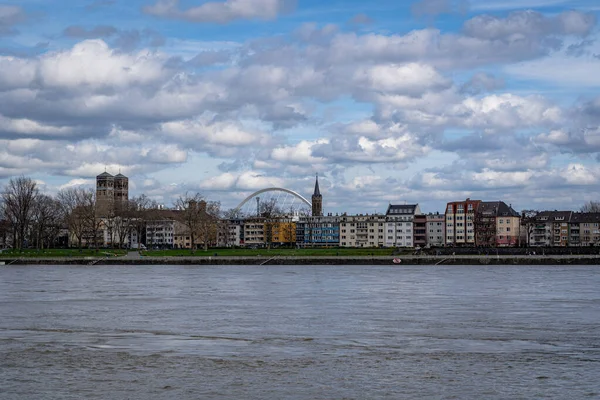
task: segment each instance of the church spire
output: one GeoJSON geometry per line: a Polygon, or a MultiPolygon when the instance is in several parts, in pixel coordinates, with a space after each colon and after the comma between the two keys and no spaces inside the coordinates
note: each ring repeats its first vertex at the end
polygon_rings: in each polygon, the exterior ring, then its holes
{"type": "Polygon", "coordinates": [[[318,181],[318,174],[317,172],[316,177],[314,193],[312,196],[312,215],[315,216],[321,216],[323,215],[322,210],[322,196],[320,192],[318,181]]]}
{"type": "Polygon", "coordinates": [[[321,196],[319,187],[318,178],[318,172],[316,175],[315,187],[313,196],[321,196]]]}

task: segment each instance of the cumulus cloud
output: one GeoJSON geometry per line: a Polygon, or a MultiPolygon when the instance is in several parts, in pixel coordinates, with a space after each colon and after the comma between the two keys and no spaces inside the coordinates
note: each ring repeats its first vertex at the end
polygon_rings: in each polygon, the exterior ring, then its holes
{"type": "Polygon", "coordinates": [[[354,73],[354,78],[360,87],[377,91],[413,96],[420,95],[425,92],[431,90],[437,91],[451,87],[451,82],[447,79],[441,76],[435,69],[428,65],[412,63],[402,65],[388,64],[360,68],[354,73]]]}
{"type": "Polygon", "coordinates": [[[144,7],[143,11],[148,14],[164,18],[179,19],[185,20],[190,22],[205,23],[218,23],[222,24],[242,19],[260,19],[267,20],[276,18],[280,14],[290,11],[294,6],[294,0],[231,0],[208,2],[196,7],[193,7],[186,10],[179,10],[179,0],[159,0],[153,5],[144,7]]]}
{"type": "Polygon", "coordinates": [[[283,163],[300,164],[300,165],[305,164],[313,165],[322,163],[326,161],[326,158],[322,157],[314,157],[312,154],[312,149],[314,146],[328,143],[327,139],[321,139],[313,142],[307,141],[302,141],[294,146],[285,146],[276,148],[272,150],[271,157],[272,159],[283,163]]]}

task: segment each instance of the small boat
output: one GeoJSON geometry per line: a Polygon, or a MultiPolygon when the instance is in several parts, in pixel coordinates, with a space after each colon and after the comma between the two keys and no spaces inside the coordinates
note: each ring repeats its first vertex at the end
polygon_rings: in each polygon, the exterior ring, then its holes
{"type": "Polygon", "coordinates": [[[394,258],[393,261],[394,264],[400,264],[402,262],[401,259],[397,258],[394,258]]]}

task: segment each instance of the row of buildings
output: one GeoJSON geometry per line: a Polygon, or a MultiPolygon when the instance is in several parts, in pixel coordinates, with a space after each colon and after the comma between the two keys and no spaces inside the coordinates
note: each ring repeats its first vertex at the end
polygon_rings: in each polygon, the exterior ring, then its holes
{"type": "MultiPolygon", "coordinates": [[[[99,245],[108,247],[191,248],[201,244],[205,247],[265,247],[276,246],[299,247],[391,247],[418,248],[448,246],[491,246],[495,247],[526,246],[600,246],[600,213],[582,213],[570,211],[545,211],[520,214],[503,201],[467,200],[448,202],[444,212],[422,213],[419,204],[389,204],[384,213],[350,215],[345,213],[341,214],[323,213],[323,200],[317,176],[312,197],[311,215],[254,215],[249,217],[228,219],[214,216],[192,224],[188,218],[186,209],[155,209],[125,217],[115,211],[129,200],[128,178],[120,174],[113,176],[105,172],[98,176],[96,185],[97,223],[83,237],[83,246],[99,245]]],[[[75,233],[63,230],[61,243],[77,246],[75,233]]],[[[0,239],[0,246],[9,243],[8,227],[0,239]]],[[[206,209],[206,203],[199,202],[200,209],[206,209]]]]}
{"type": "MultiPolygon", "coordinates": [[[[323,200],[317,175],[312,198],[311,215],[256,215],[251,217],[215,220],[208,245],[222,247],[252,247],[275,246],[304,247],[399,247],[418,248],[444,246],[583,246],[600,245],[600,213],[580,213],[569,211],[543,211],[523,216],[513,209],[512,205],[499,201],[467,200],[448,202],[444,212],[423,213],[418,204],[389,204],[384,214],[323,214],[323,200]]],[[[117,239],[133,249],[140,244],[150,247],[171,248],[191,248],[192,244],[190,229],[183,220],[180,210],[156,210],[141,230],[130,230],[125,239],[117,239]]],[[[102,208],[128,200],[128,178],[120,174],[113,176],[105,172],[97,177],[96,194],[102,208]]],[[[110,245],[114,238],[107,224],[102,224],[103,245],[110,245]]]]}

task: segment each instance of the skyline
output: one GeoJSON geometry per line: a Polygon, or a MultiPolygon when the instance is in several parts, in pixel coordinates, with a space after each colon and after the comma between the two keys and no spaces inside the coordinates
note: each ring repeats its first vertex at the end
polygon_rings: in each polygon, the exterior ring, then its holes
{"type": "Polygon", "coordinates": [[[33,177],[48,194],[72,185],[95,186],[95,177],[105,170],[129,176],[132,197],[143,193],[168,206],[183,192],[199,192],[210,200],[221,201],[222,209],[233,208],[252,192],[271,186],[284,187],[310,198],[318,172],[324,212],[381,212],[389,204],[418,203],[424,212],[443,211],[447,202],[469,198],[510,203],[516,209],[577,209],[586,202],[600,200],[600,100],[598,4],[591,0],[482,1],[424,0],[403,3],[389,0],[332,2],[271,0],[134,0],[64,1],[57,5],[39,0],[0,1],[0,187],[19,174],[33,177]]]}

